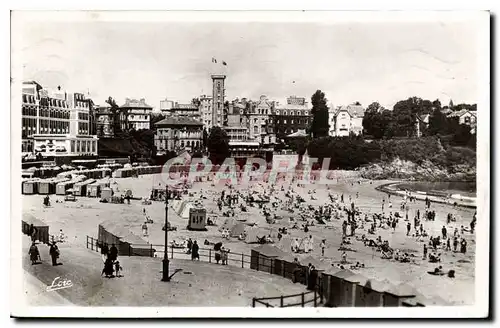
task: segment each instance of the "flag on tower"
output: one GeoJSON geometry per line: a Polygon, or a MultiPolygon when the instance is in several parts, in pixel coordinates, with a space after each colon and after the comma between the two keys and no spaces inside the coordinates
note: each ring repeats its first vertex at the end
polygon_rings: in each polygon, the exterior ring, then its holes
{"type": "Polygon", "coordinates": [[[227,66],[227,63],[224,61],[221,63],[225,66],[227,66]]]}
{"type": "Polygon", "coordinates": [[[217,63],[217,61],[213,56],[212,59],[212,63],[217,63]]]}

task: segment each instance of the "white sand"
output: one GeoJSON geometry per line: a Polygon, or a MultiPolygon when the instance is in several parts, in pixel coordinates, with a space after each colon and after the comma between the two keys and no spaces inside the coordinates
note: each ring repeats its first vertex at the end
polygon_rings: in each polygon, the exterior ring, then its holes
{"type": "MultiPolygon", "coordinates": [[[[427,297],[438,297],[457,305],[474,303],[475,236],[468,233],[464,234],[468,244],[468,254],[443,252],[441,264],[444,270],[456,269],[456,279],[429,275],[427,271],[434,269],[437,265],[422,260],[423,243],[406,236],[406,223],[401,219],[396,231],[377,229],[377,235],[366,235],[374,240],[378,235],[390,242],[391,247],[415,251],[416,264],[402,263],[391,260],[383,260],[378,253],[351,238],[353,244],[349,246],[357,252],[347,252],[347,261],[364,263],[366,267],[357,271],[367,277],[382,280],[387,279],[394,283],[404,282],[415,287],[427,297]]],[[[85,247],[86,235],[97,237],[99,223],[106,220],[116,220],[136,234],[142,236],[141,226],[144,221],[143,207],[154,221],[149,227],[148,241],[155,245],[164,245],[164,233],[161,229],[165,219],[165,203],[158,202],[145,206],[136,200],[129,204],[102,204],[95,198],[80,198],[74,203],[55,203],[55,199],[62,199],[62,196],[51,196],[52,208],[43,208],[41,195],[28,196],[23,195],[23,210],[32,213],[49,224],[51,233],[56,235],[61,228],[68,237],[68,241],[78,247],[85,247]]],[[[339,262],[341,253],[338,249],[341,239],[341,220],[333,220],[331,229],[321,225],[312,226],[307,234],[300,230],[289,230],[292,238],[310,235],[314,237],[314,247],[313,256],[329,264],[339,262]],[[325,257],[321,259],[319,245],[322,239],[327,239],[325,257]]],[[[330,193],[339,195],[343,193],[346,206],[349,201],[349,194],[362,212],[377,213],[381,211],[381,199],[387,197],[384,193],[374,190],[376,186],[391,181],[364,182],[360,185],[341,182],[330,186],[330,193]],[[360,198],[355,198],[358,191],[360,198]]],[[[169,233],[169,240],[182,240],[189,237],[197,241],[204,248],[203,241],[207,239],[212,242],[222,241],[232,252],[250,254],[250,249],[256,246],[232,239],[229,241],[223,240],[217,227],[209,227],[207,232],[186,231],[187,220],[181,219],[173,210],[169,208],[169,222],[179,230],[169,233]]],[[[436,236],[440,234],[448,212],[455,214],[458,221],[447,226],[448,234],[452,234],[455,227],[469,226],[474,210],[462,208],[453,208],[447,205],[434,203],[430,208],[436,211],[436,222],[422,221],[426,230],[432,235],[436,236]]],[[[136,197],[149,197],[152,186],[158,184],[157,177],[146,175],[138,178],[115,179],[120,192],[130,188],[136,197]]],[[[293,188],[306,199],[306,204],[317,206],[330,203],[326,186],[310,185],[305,188],[293,188]],[[311,200],[307,192],[315,188],[317,200],[311,200]]],[[[247,215],[261,227],[268,228],[276,232],[278,227],[291,225],[289,223],[268,225],[257,207],[246,207],[249,211],[247,215]]],[[[192,192],[204,190],[205,194],[220,192],[224,187],[205,183],[194,185],[192,192]]],[[[411,203],[409,215],[413,229],[413,218],[418,208],[424,214],[424,202],[419,201],[411,203]]],[[[212,196],[208,195],[208,199],[203,201],[208,211],[219,212],[212,196]]],[[[398,211],[401,198],[391,195],[392,209],[393,213],[398,211]]],[[[225,218],[219,215],[217,223],[222,224],[225,218]]],[[[357,230],[356,234],[360,236],[367,231],[357,230]]],[[[283,192],[278,192],[280,198],[284,199],[283,192]]],[[[385,213],[389,212],[386,201],[385,213]]]]}

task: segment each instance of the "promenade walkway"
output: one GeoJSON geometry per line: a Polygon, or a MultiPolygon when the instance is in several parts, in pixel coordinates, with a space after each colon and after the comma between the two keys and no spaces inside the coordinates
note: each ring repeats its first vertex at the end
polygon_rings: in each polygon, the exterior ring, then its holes
{"type": "MultiPolygon", "coordinates": [[[[121,257],[120,262],[124,269],[123,277],[109,279],[100,276],[103,264],[99,254],[80,246],[59,244],[61,255],[60,261],[62,265],[52,267],[47,246],[39,245],[43,264],[31,265],[28,256],[23,256],[23,269],[39,280],[43,286],[50,286],[57,276],[62,280],[71,280],[72,287],[49,292],[43,290],[39,292],[56,293],[75,305],[84,306],[252,306],[252,297],[270,297],[305,292],[305,287],[278,276],[252,270],[195,261],[174,259],[170,263],[171,274],[175,269],[181,269],[169,283],[161,282],[161,258],[121,257]]],[[[30,239],[23,237],[23,254],[27,254],[30,239]]]]}

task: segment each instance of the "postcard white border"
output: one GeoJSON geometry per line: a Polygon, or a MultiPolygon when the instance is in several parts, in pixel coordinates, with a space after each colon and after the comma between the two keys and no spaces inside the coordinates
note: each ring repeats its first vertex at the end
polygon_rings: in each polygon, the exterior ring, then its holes
{"type": "MultiPolygon", "coordinates": [[[[18,306],[11,308],[11,314],[16,315],[46,317],[65,315],[71,317],[114,317],[118,318],[133,317],[258,317],[266,318],[279,317],[295,318],[300,317],[323,317],[333,318],[356,317],[360,318],[387,317],[391,318],[422,317],[436,318],[447,317],[485,317],[488,311],[489,277],[489,206],[490,202],[489,183],[489,144],[490,130],[489,126],[490,94],[489,89],[490,75],[489,12],[436,12],[432,13],[422,12],[277,12],[266,13],[246,12],[232,13],[230,17],[216,12],[210,13],[210,18],[205,18],[205,13],[170,13],[152,12],[134,13],[130,12],[126,14],[128,21],[142,21],[146,14],[149,21],[166,19],[178,21],[191,21],[195,20],[218,21],[250,20],[255,21],[346,21],[361,20],[365,22],[424,20],[447,19],[457,20],[470,19],[478,24],[480,38],[477,46],[478,52],[479,74],[478,79],[481,83],[480,96],[478,100],[478,175],[477,184],[479,225],[476,233],[485,237],[476,239],[476,302],[475,306],[459,307],[393,308],[299,308],[279,309],[251,308],[199,308],[187,307],[181,308],[105,307],[101,308],[79,307],[67,307],[63,309],[55,307],[29,307],[18,303],[22,276],[13,271],[22,267],[21,262],[19,224],[21,215],[20,208],[20,200],[12,196],[11,235],[11,298],[18,306]]],[[[11,118],[11,191],[12,195],[20,195],[20,185],[17,180],[20,175],[19,151],[20,147],[20,113],[13,106],[11,118]]],[[[20,103],[20,91],[19,66],[14,55],[12,61],[12,75],[14,79],[11,103],[20,103]]],[[[64,18],[45,12],[45,18],[66,20],[95,19],[90,13],[65,13],[64,18]]],[[[125,19],[110,12],[99,14],[99,19],[113,21],[125,19]]],[[[12,22],[13,31],[25,19],[38,19],[27,12],[20,20],[12,22]]],[[[13,34],[12,45],[16,47],[16,35],[13,34]]]]}

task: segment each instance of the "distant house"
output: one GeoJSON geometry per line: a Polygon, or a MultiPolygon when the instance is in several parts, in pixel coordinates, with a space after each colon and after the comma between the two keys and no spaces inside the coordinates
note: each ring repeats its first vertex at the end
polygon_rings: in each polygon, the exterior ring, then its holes
{"type": "Polygon", "coordinates": [[[146,129],[150,129],[150,121],[152,110],[152,106],[148,105],[143,98],[139,100],[126,98],[125,105],[121,106],[123,115],[126,115],[126,119],[120,121],[126,121],[129,126],[121,128],[125,130],[129,128],[132,128],[136,130],[146,129]]]}
{"type": "Polygon", "coordinates": [[[476,112],[465,109],[449,113],[447,116],[449,118],[455,117],[458,118],[459,124],[465,124],[471,126],[475,123],[476,123],[477,117],[476,112]]]}
{"type": "Polygon", "coordinates": [[[200,148],[203,140],[202,138],[203,124],[199,121],[187,116],[171,116],[155,124],[156,129],[155,133],[154,142],[156,147],[159,152],[176,151],[185,149],[190,151],[200,148]]]}
{"type": "Polygon", "coordinates": [[[423,129],[428,127],[429,126],[430,114],[426,114],[422,115],[415,115],[415,122],[416,134],[417,138],[421,137],[422,135],[422,131],[423,129]]]}
{"type": "Polygon", "coordinates": [[[334,118],[333,117],[334,129],[330,133],[334,136],[349,136],[352,132],[356,135],[362,134],[363,129],[363,125],[362,123],[364,115],[365,109],[360,105],[351,104],[351,105],[339,107],[333,114],[334,118]]]}

